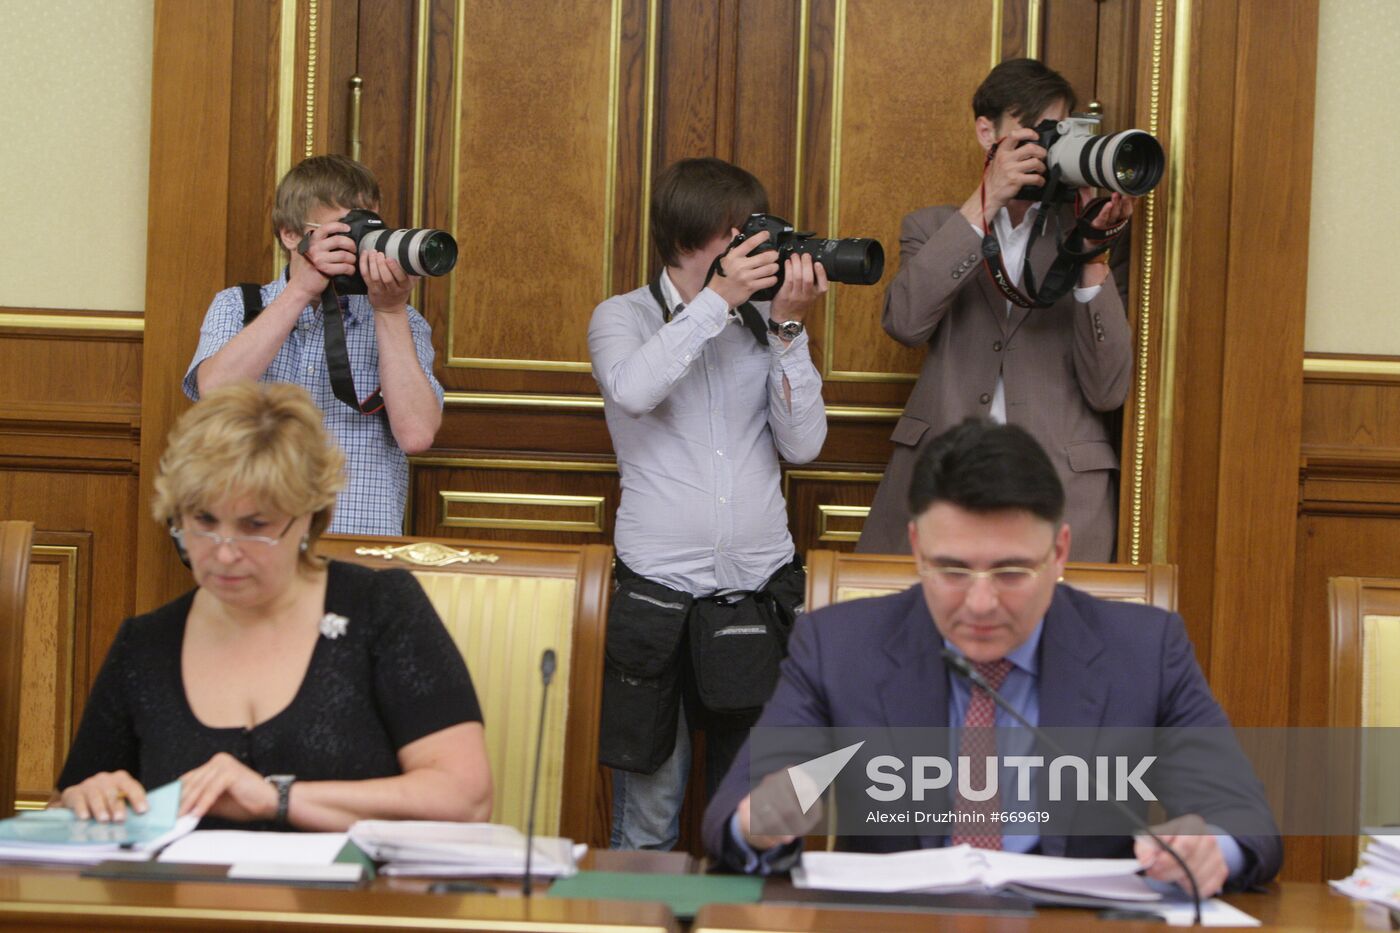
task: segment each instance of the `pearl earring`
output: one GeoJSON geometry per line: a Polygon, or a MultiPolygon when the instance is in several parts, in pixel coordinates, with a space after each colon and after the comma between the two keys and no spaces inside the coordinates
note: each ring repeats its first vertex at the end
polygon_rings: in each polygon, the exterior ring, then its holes
{"type": "Polygon", "coordinates": [[[299,546],[300,552],[306,552],[309,547],[309,536],[304,536],[301,541],[299,546]]]}

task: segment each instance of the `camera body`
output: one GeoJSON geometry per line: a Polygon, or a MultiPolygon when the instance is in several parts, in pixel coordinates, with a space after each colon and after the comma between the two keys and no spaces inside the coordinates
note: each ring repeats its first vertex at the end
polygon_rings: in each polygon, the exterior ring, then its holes
{"type": "MultiPolygon", "coordinates": [[[[366,209],[354,209],[338,220],[351,228],[346,234],[356,245],[356,251],[370,250],[380,252],[397,261],[408,274],[423,276],[441,276],[452,270],[457,260],[458,252],[455,239],[445,231],[426,228],[402,229],[389,229],[377,213],[366,209]]],[[[367,294],[367,286],[357,267],[355,274],[332,277],[334,286],[339,295],[367,294]]]]}
{"type": "MultiPolygon", "coordinates": [[[[1154,137],[1144,131],[1133,129],[1107,135],[1099,135],[1102,117],[1091,114],[1076,114],[1061,120],[1045,119],[1034,127],[1039,136],[1036,142],[1046,150],[1047,179],[1052,201],[1072,202],[1079,187],[1095,187],[1130,196],[1146,195],[1160,182],[1166,161],[1161,145],[1154,137]]],[[[1045,186],[1024,186],[1014,197],[1019,200],[1042,201],[1045,196],[1045,186]]]]}
{"type": "Polygon", "coordinates": [[[765,230],[769,233],[768,241],[755,248],[754,254],[772,250],[778,253],[778,282],[773,286],[753,294],[752,300],[771,301],[783,285],[785,274],[785,263],[790,256],[807,254],[824,267],[829,281],[850,284],[872,285],[878,282],[883,274],[884,256],[883,248],[876,239],[867,238],[823,239],[810,232],[799,232],[787,221],[774,215],[754,212],[746,221],[738,236],[730,243],[729,250],[765,230]]]}

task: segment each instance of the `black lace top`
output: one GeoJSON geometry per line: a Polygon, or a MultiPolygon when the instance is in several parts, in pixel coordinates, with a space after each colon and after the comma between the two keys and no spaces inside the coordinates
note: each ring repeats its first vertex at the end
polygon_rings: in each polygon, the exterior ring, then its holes
{"type": "Polygon", "coordinates": [[[376,570],[334,561],[329,565],[325,609],[349,619],[342,635],[318,638],[304,679],[288,707],[252,728],[210,728],[195,718],[185,695],[181,666],[182,641],[194,590],[147,615],[124,621],[94,685],[58,784],[61,790],[101,771],[127,770],[148,789],[158,787],[207,762],[217,752],[228,752],[262,775],[293,774],[300,780],[356,780],[401,774],[396,753],[403,746],[449,726],[482,719],[477,697],[463,659],[418,582],[405,570],[376,570]]]}

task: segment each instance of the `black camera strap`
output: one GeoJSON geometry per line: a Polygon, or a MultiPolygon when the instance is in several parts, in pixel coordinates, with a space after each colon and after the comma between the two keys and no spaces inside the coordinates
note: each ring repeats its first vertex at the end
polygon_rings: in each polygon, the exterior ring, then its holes
{"type": "MultiPolygon", "coordinates": [[[[358,401],[348,357],[342,309],[333,286],[328,283],[321,297],[324,331],[324,350],[332,391],[337,399],[364,414],[378,414],[384,409],[381,391],[377,389],[363,402],[358,401]]],[[[251,283],[240,283],[244,306],[243,327],[248,326],[263,310],[260,285],[251,283]]]]}
{"type": "Polygon", "coordinates": [[[1057,255],[1038,288],[1030,261],[1035,242],[1043,232],[1050,214],[1058,200],[1061,186],[1059,169],[1052,167],[1040,201],[1040,215],[1035,219],[1026,249],[1020,289],[1012,282],[1004,264],[1000,243],[986,221],[985,200],[985,176],[1001,141],[990,146],[985,163],[981,190],[984,237],[981,246],[984,265],[995,286],[1009,302],[1020,308],[1050,308],[1073,289],[1081,267],[1116,244],[1129,223],[1126,219],[1106,231],[1092,227],[1092,219],[1110,199],[1102,196],[1089,201],[1077,214],[1073,232],[1057,244],[1057,255]]]}
{"type": "MultiPolygon", "coordinates": [[[[767,326],[762,316],[750,302],[744,302],[737,309],[744,324],[754,335],[761,347],[769,348],[767,326]]],[[[660,275],[649,281],[649,289],[661,310],[663,323],[669,323],[673,317],[660,286],[660,275]]],[[[706,280],[706,285],[715,272],[720,260],[716,259],[706,280]]]]}
{"type": "Polygon", "coordinates": [[[384,403],[380,389],[376,388],[363,402],[359,401],[354,383],[348,356],[342,308],[333,285],[328,283],[321,296],[321,308],[323,316],[325,356],[332,390],[336,398],[363,414],[375,414],[383,411],[384,403]]]}

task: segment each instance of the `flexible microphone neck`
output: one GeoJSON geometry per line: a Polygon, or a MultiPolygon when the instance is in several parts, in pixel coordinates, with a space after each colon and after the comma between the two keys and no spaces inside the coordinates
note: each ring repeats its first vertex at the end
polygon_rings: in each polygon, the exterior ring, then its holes
{"type": "Polygon", "coordinates": [[[525,865],[521,896],[528,898],[532,895],[532,862],[535,826],[535,817],[541,764],[547,705],[547,693],[556,669],[556,656],[553,649],[547,649],[543,652],[540,668],[543,688],[542,692],[535,759],[529,799],[530,800],[527,823],[525,865]]]}
{"type": "MultiPolygon", "coordinates": [[[[1068,752],[1050,737],[1048,733],[1030,722],[996,690],[991,687],[984,678],[964,656],[945,646],[942,650],[942,657],[952,672],[988,695],[997,707],[1004,711],[1022,727],[1028,730],[1042,743],[1058,756],[1067,756],[1068,752]]],[[[1187,878],[1193,903],[1194,925],[1201,926],[1201,900],[1195,876],[1180,854],[1157,834],[1136,811],[1111,796],[1108,801],[1124,815],[1142,832],[1149,837],[1175,860],[1187,878]]],[[[1097,776],[1090,773],[1089,777],[1095,797],[1099,797],[1097,776]]]]}

